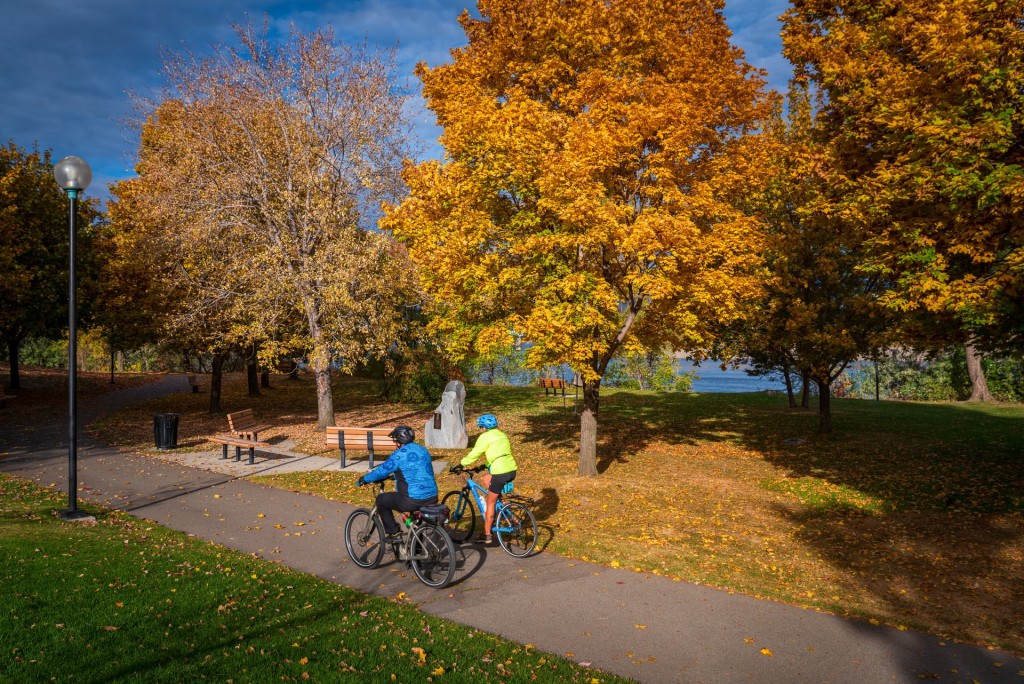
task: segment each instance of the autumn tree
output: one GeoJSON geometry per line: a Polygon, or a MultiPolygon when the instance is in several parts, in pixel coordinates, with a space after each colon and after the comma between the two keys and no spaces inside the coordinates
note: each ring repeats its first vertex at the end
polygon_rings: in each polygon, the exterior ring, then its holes
{"type": "Polygon", "coordinates": [[[366,230],[379,203],[401,193],[400,162],[406,151],[405,98],[395,86],[393,53],[338,44],[329,30],[305,34],[295,31],[278,45],[251,27],[237,27],[240,49],[219,48],[208,58],[169,55],[164,59],[168,90],[145,105],[138,170],[145,200],[163,219],[179,271],[198,302],[218,311],[225,340],[248,346],[258,342],[266,363],[284,349],[273,343],[280,324],[299,312],[304,328],[300,336],[316,377],[320,427],[335,424],[329,367],[332,358],[350,368],[367,354],[383,354],[401,329],[400,305],[411,295],[403,255],[383,234],[366,230]]]}
{"type": "Polygon", "coordinates": [[[836,168],[838,199],[834,209],[868,231],[869,269],[897,280],[898,286],[885,297],[886,304],[906,315],[929,314],[956,340],[967,345],[969,357],[977,361],[977,350],[1021,352],[1024,338],[1024,120],[1024,0],[989,2],[949,0],[795,0],[785,19],[784,48],[799,77],[814,83],[826,94],[821,129],[836,168]]]}
{"type": "Polygon", "coordinates": [[[767,276],[764,297],[758,304],[757,313],[736,326],[745,355],[763,364],[774,364],[786,374],[791,406],[794,404],[789,371],[797,371],[814,382],[818,391],[820,432],[831,432],[832,423],[831,403],[832,385],[852,361],[867,356],[888,345],[896,331],[895,314],[880,303],[893,284],[880,273],[861,270],[867,256],[866,235],[859,225],[832,211],[836,200],[834,174],[827,148],[818,141],[819,107],[815,107],[814,90],[799,82],[792,86],[786,113],[778,109],[765,130],[770,150],[771,181],[750,195],[744,204],[764,222],[767,276]]]}
{"type": "Polygon", "coordinates": [[[160,241],[157,226],[145,223],[129,189],[137,180],[126,180],[110,185],[111,200],[107,206],[107,220],[96,236],[96,251],[103,255],[97,280],[93,325],[98,326],[109,346],[112,375],[114,354],[137,348],[149,342],[159,341],[166,331],[164,323],[175,304],[165,286],[167,265],[159,256],[160,241]]]}
{"type": "Polygon", "coordinates": [[[483,354],[508,346],[517,335],[529,340],[528,361],[532,367],[567,362],[583,379],[579,474],[596,475],[599,388],[610,361],[622,351],[705,346],[713,321],[740,316],[742,301],[757,291],[758,224],[732,207],[730,193],[759,175],[754,139],[747,135],[766,111],[762,79],[730,42],[720,0],[665,2],[657,0],[481,0],[479,20],[464,12],[459,19],[469,42],[446,65],[417,67],[427,103],[443,129],[444,160],[407,167],[405,176],[411,195],[402,205],[390,207],[384,224],[409,245],[432,301],[433,326],[458,354],[483,354]]]}
{"type": "MultiPolygon", "coordinates": [[[[58,338],[68,322],[68,268],[69,238],[68,201],[54,180],[50,151],[26,150],[11,141],[0,148],[0,337],[5,345],[10,365],[10,389],[20,389],[19,348],[27,336],[34,334],[58,338]]],[[[91,226],[98,216],[94,199],[78,202],[76,249],[81,274],[89,271],[93,253],[91,246],[91,226]]]]}

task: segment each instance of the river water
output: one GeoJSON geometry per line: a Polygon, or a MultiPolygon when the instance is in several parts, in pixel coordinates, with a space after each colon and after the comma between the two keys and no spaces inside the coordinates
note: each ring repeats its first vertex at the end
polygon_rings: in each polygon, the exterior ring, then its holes
{"type": "Polygon", "coordinates": [[[699,393],[720,393],[753,392],[768,390],[778,390],[785,391],[785,384],[782,379],[774,380],[759,376],[750,376],[741,368],[729,368],[723,372],[716,362],[704,362],[699,367],[684,359],[676,360],[680,372],[694,371],[698,377],[693,383],[691,391],[699,393]]]}

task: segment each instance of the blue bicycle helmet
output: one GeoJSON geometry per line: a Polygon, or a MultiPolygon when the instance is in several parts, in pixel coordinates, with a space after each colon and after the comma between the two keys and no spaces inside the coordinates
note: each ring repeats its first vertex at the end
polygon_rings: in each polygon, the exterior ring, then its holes
{"type": "Polygon", "coordinates": [[[477,426],[486,429],[493,429],[498,427],[498,419],[492,414],[483,414],[477,420],[477,426]]]}

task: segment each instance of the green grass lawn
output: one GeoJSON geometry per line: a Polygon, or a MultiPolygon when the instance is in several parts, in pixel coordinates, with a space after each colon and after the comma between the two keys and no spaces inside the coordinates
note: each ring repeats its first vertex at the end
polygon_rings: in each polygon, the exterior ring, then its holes
{"type": "Polygon", "coordinates": [[[0,662],[0,682],[83,682],[301,681],[452,682],[521,681],[591,683],[625,681],[528,647],[418,612],[414,606],[370,596],[111,511],[96,510],[97,524],[65,523],[53,514],[67,503],[54,493],[22,480],[0,475],[0,639],[4,655],[0,662]]]}
{"type": "MultiPolygon", "coordinates": [[[[762,394],[680,394],[603,390],[599,419],[598,478],[577,478],[579,421],[571,397],[545,397],[541,388],[470,386],[465,411],[472,436],[477,415],[494,412],[510,436],[520,468],[515,491],[531,499],[540,524],[542,551],[647,572],[840,614],[1024,653],[1024,450],[1024,406],[834,400],[834,433],[818,435],[816,410],[789,409],[784,396],[762,394]]],[[[224,410],[253,407],[259,417],[280,426],[270,437],[290,436],[308,453],[322,452],[322,435],[315,432],[316,402],[312,381],[275,381],[255,399],[245,395],[244,377],[235,376],[225,384],[224,410]]],[[[102,438],[141,452],[152,451],[152,413],[165,410],[179,411],[185,448],[212,448],[204,436],[224,430],[225,417],[207,415],[208,396],[182,394],[114,415],[97,427],[102,438]]],[[[334,387],[338,424],[412,424],[419,432],[433,407],[389,404],[376,395],[372,382],[344,379],[334,387]]],[[[365,503],[352,475],[327,471],[265,478],[267,483],[344,501],[365,503]]],[[[461,480],[444,474],[441,490],[455,489],[461,480]]],[[[465,453],[436,451],[434,457],[453,460],[465,453]]]]}

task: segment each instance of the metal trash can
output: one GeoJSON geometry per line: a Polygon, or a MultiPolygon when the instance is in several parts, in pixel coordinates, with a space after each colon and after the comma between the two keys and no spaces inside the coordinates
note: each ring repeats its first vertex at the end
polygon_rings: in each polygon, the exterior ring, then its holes
{"type": "Polygon", "coordinates": [[[156,448],[162,450],[173,449],[177,447],[177,434],[179,414],[175,413],[164,413],[154,415],[154,435],[156,448]]]}

